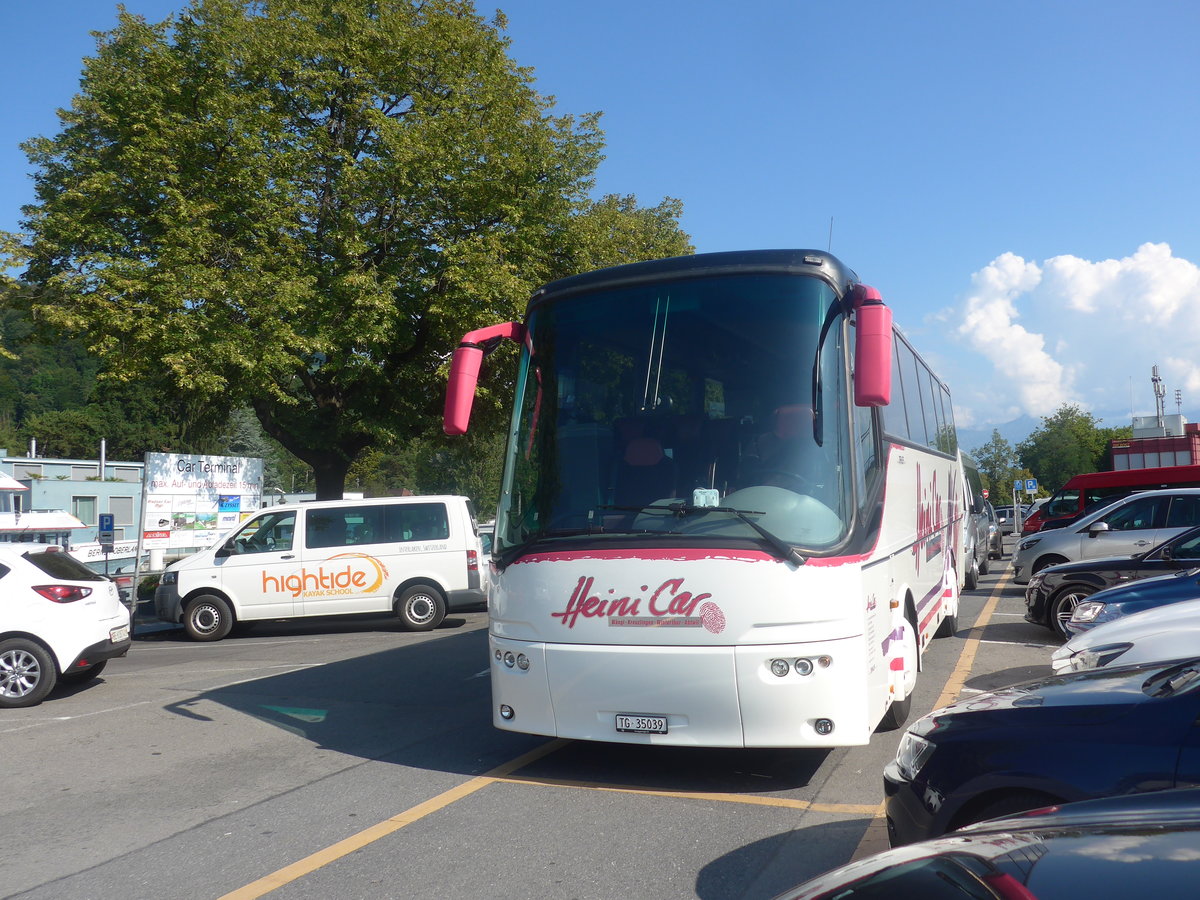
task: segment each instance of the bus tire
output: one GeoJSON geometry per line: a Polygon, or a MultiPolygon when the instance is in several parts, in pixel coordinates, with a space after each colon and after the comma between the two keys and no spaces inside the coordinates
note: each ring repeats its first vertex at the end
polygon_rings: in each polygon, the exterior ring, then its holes
{"type": "Polygon", "coordinates": [[[910,614],[906,614],[904,631],[902,657],[906,664],[901,676],[908,683],[904,698],[900,700],[893,700],[884,715],[877,730],[882,731],[891,731],[900,728],[908,718],[911,712],[913,694],[916,686],[917,676],[920,666],[920,652],[917,628],[910,614]],[[911,663],[911,670],[906,667],[911,663]]]}

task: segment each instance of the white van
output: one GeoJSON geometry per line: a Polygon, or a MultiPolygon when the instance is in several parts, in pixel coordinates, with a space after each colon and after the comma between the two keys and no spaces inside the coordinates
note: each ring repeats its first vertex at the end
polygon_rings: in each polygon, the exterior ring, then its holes
{"type": "Polygon", "coordinates": [[[192,639],[212,642],[226,636],[235,622],[360,613],[395,613],[408,630],[427,631],[438,626],[447,612],[486,602],[480,575],[481,544],[472,502],[462,496],[415,496],[318,502],[264,508],[218,545],[169,565],[155,594],[156,613],[163,622],[182,622],[192,639]]]}

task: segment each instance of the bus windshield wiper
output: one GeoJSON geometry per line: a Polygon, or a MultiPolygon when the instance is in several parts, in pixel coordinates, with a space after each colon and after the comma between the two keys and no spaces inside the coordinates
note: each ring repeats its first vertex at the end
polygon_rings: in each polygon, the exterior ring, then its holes
{"type": "Polygon", "coordinates": [[[781,538],[759,524],[750,517],[766,515],[764,511],[744,510],[723,506],[698,506],[683,502],[675,502],[665,505],[649,505],[641,507],[627,507],[603,506],[598,508],[629,512],[658,511],[670,512],[681,518],[696,513],[720,512],[734,515],[760,535],[778,554],[783,559],[802,566],[807,560],[793,547],[781,538]]]}

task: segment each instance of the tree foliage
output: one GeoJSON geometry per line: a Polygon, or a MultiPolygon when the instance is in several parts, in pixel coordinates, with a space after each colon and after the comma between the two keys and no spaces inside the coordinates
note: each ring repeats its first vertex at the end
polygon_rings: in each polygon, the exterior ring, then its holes
{"type": "Polygon", "coordinates": [[[1041,427],[1032,432],[1017,448],[1020,463],[1038,479],[1039,487],[1051,492],[1058,489],[1071,477],[1077,474],[1106,470],[1111,468],[1110,442],[1115,439],[1132,437],[1131,427],[1101,428],[1099,419],[1074,404],[1065,404],[1053,414],[1043,418],[1041,427]]]}
{"type": "MultiPolygon", "coordinates": [[[[588,198],[602,146],[598,114],[558,117],[532,84],[532,73],[509,59],[503,19],[483,21],[466,0],[195,0],[175,18],[156,24],[121,11],[116,28],[101,35],[58,135],[30,140],[24,147],[36,170],[37,202],[25,209],[29,282],[38,285],[33,307],[46,322],[82,337],[110,382],[159,385],[197,418],[212,421],[242,406],[251,406],[265,432],[313,469],[318,497],[340,496],[348,468],[366,449],[436,446],[446,359],[465,330],[518,317],[525,298],[542,282],[601,265],[691,252],[675,200],[640,209],[633,197],[588,198]]],[[[495,405],[504,385],[486,384],[479,406],[495,405]]]]}

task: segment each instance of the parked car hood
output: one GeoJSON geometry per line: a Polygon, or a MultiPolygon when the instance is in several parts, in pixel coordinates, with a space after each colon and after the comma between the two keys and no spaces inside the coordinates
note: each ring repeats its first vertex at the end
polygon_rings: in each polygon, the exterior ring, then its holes
{"type": "Polygon", "coordinates": [[[1125,668],[1103,668],[1048,677],[965,698],[931,713],[914,723],[910,730],[917,734],[928,734],[977,728],[1015,727],[1022,723],[1039,727],[1068,727],[1109,722],[1128,714],[1151,698],[1145,688],[1148,683],[1159,680],[1182,665],[1177,661],[1170,663],[1157,663],[1125,668]]]}
{"type": "Polygon", "coordinates": [[[1108,588],[1092,595],[1088,599],[1095,602],[1113,603],[1150,598],[1161,598],[1166,595],[1179,593],[1182,597],[1189,595],[1200,597],[1200,568],[1194,568],[1140,580],[1108,588]]]}

